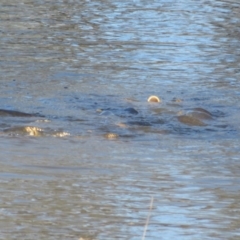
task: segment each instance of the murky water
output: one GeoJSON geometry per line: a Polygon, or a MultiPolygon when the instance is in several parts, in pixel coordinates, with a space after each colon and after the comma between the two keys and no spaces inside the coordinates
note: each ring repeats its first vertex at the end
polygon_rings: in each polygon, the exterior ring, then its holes
{"type": "Polygon", "coordinates": [[[0,1],[0,100],[0,157],[0,239],[80,239],[84,240],[103,239],[142,239],[147,216],[151,213],[145,239],[240,239],[240,155],[239,125],[240,111],[240,73],[239,69],[240,55],[239,43],[240,5],[237,1],[202,1],[184,0],[146,1],[142,0],[126,1],[36,1],[23,0],[19,1],[0,1]],[[148,103],[149,95],[157,95],[162,99],[162,103],[148,103]],[[152,196],[154,200],[151,212],[148,207],[152,196]]]}

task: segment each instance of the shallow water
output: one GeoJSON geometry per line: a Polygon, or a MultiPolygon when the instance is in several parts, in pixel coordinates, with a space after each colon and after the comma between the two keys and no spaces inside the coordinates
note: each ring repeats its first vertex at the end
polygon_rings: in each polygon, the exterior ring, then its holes
{"type": "Polygon", "coordinates": [[[240,239],[239,221],[240,197],[239,117],[240,103],[239,41],[240,5],[237,1],[198,1],[184,0],[176,1],[86,1],[79,3],[72,1],[0,1],[0,89],[1,109],[37,114],[33,116],[7,116],[0,112],[0,194],[0,239],[141,239],[148,214],[151,197],[155,198],[145,239],[240,239]],[[162,104],[147,103],[149,95],[161,96],[162,104]],[[134,108],[138,113],[133,115],[129,108],[134,108]]]}

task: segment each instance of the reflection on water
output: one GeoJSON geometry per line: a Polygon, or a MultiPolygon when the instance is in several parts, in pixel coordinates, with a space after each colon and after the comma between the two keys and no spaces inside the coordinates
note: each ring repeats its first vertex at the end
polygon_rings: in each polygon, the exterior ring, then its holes
{"type": "Polygon", "coordinates": [[[174,1],[81,1],[29,1],[23,0],[19,2],[0,1],[0,73],[1,79],[0,134],[1,166],[0,179],[1,192],[0,207],[0,239],[141,239],[149,208],[150,198],[155,197],[146,239],[240,239],[239,222],[239,110],[240,106],[239,69],[239,36],[238,32],[240,4],[236,1],[174,1]],[[150,103],[146,100],[151,94],[162,98],[162,103],[150,103]]]}

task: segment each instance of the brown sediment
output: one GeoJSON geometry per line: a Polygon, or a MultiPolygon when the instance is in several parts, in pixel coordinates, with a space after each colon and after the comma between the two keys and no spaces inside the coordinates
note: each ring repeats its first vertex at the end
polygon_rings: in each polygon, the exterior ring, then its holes
{"type": "Polygon", "coordinates": [[[158,103],[162,101],[161,100],[159,97],[153,95],[148,98],[148,102],[153,102],[157,103],[158,101],[158,103]]]}

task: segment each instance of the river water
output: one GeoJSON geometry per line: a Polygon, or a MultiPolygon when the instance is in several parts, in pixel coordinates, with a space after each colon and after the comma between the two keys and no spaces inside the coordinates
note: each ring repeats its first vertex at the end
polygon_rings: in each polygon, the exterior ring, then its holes
{"type": "Polygon", "coordinates": [[[104,239],[187,239],[240,239],[240,143],[239,139],[240,97],[240,47],[240,3],[236,0],[177,0],[89,1],[2,0],[0,4],[0,98],[1,102],[0,121],[0,239],[79,239],[83,240],[104,239]],[[147,103],[149,95],[157,95],[162,99],[162,103],[147,103]],[[9,110],[34,114],[29,116],[23,116],[9,110]],[[145,223],[148,228],[144,237],[145,223]]]}

